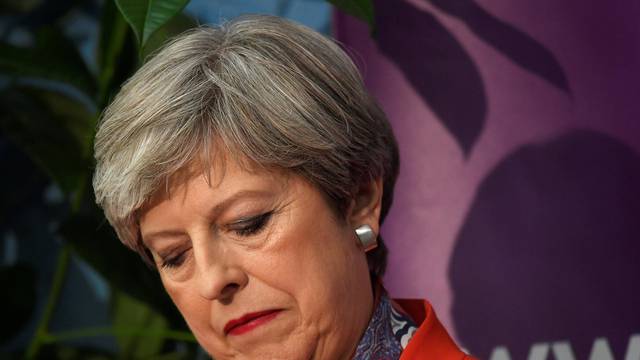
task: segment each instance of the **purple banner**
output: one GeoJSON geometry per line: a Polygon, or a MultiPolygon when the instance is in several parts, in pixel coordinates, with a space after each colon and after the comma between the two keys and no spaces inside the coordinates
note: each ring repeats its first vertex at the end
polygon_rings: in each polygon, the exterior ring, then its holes
{"type": "Polygon", "coordinates": [[[390,118],[400,145],[401,169],[393,207],[382,232],[391,251],[385,284],[394,297],[429,298],[443,322],[463,347],[483,359],[613,359],[640,360],[640,25],[640,2],[619,0],[609,2],[533,0],[515,2],[504,0],[398,0],[376,2],[376,36],[372,39],[366,25],[343,14],[336,14],[335,33],[361,68],[368,86],[390,118]]]}

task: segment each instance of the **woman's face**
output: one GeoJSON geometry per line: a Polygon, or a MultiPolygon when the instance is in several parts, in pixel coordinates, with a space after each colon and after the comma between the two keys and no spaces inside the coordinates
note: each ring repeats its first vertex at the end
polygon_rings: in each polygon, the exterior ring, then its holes
{"type": "Polygon", "coordinates": [[[349,358],[368,323],[372,309],[372,292],[365,254],[358,244],[353,228],[363,224],[370,224],[378,232],[379,186],[372,186],[373,190],[353,202],[345,219],[338,220],[320,191],[298,176],[266,171],[248,172],[228,160],[222,172],[211,172],[211,181],[207,182],[204,176],[195,176],[174,187],[170,194],[158,194],[141,214],[140,227],[144,243],[150,249],[158,266],[164,286],[184,317],[200,344],[216,359],[340,359],[349,358]]]}

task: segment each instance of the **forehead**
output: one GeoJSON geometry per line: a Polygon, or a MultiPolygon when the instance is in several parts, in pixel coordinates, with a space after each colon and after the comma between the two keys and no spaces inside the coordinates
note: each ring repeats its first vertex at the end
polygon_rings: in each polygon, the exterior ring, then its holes
{"type": "Polygon", "coordinates": [[[207,164],[201,161],[195,161],[165,179],[139,211],[139,214],[144,214],[161,203],[168,201],[186,201],[189,196],[203,197],[206,193],[221,199],[238,191],[255,189],[274,190],[282,189],[288,185],[293,173],[284,169],[268,168],[251,162],[245,158],[239,159],[229,156],[216,156],[207,164]]]}

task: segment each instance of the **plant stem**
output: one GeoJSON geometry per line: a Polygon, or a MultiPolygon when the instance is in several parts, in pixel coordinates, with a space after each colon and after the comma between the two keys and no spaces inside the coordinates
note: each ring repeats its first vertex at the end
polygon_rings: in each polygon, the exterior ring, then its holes
{"type": "Polygon", "coordinates": [[[70,250],[69,245],[64,244],[61,249],[57,260],[51,288],[47,300],[43,314],[39,322],[34,336],[26,352],[26,359],[33,359],[37,356],[44,339],[48,337],[48,327],[54,310],[58,301],[68,266],[70,254],[70,250]]]}
{"type": "Polygon", "coordinates": [[[145,338],[158,337],[166,339],[192,342],[196,342],[195,337],[189,332],[173,330],[151,330],[144,328],[129,328],[107,327],[91,327],[82,329],[69,331],[65,331],[52,334],[46,334],[42,339],[42,343],[50,343],[73,340],[77,339],[90,337],[109,336],[141,337],[145,338]]]}

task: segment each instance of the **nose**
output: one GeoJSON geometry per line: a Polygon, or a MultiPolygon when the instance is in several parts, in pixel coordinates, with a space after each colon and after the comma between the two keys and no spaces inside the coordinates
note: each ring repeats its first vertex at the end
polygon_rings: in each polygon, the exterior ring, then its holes
{"type": "Polygon", "coordinates": [[[237,292],[244,288],[248,281],[248,277],[240,262],[236,260],[237,256],[227,251],[222,251],[208,248],[206,253],[196,256],[197,286],[201,297],[208,300],[217,300],[223,302],[229,302],[237,292]]]}

